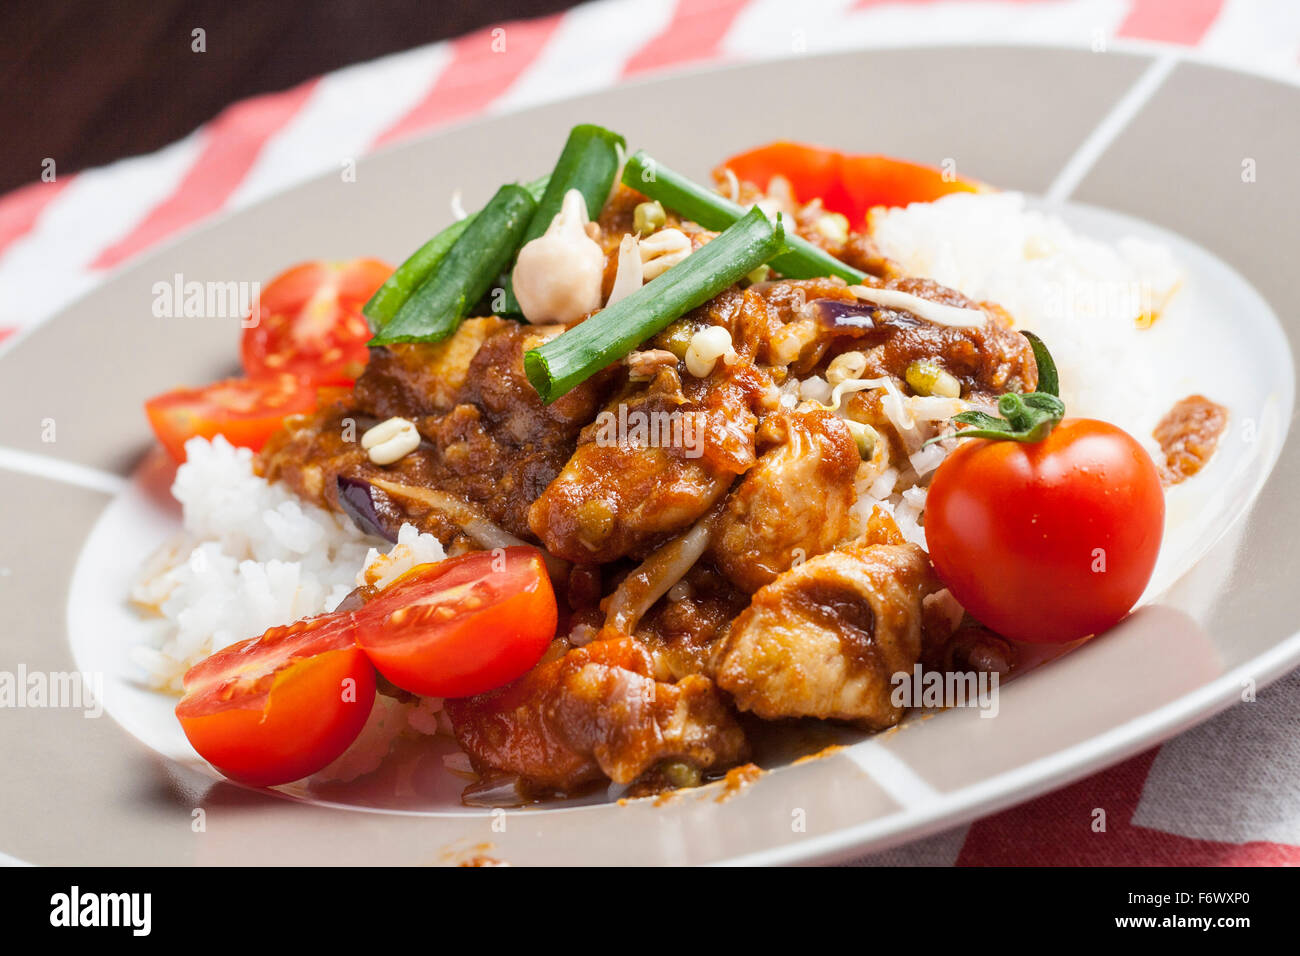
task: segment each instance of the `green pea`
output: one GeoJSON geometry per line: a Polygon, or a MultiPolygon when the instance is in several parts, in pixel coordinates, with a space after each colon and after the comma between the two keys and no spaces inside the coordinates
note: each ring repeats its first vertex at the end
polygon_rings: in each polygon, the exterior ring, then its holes
{"type": "Polygon", "coordinates": [[[651,234],[664,226],[666,222],[666,214],[662,205],[657,201],[639,203],[634,210],[634,228],[637,234],[642,236],[651,234]]]}
{"type": "Polygon", "coordinates": [[[677,320],[668,326],[660,336],[660,345],[675,355],[679,360],[683,360],[690,345],[692,337],[697,330],[694,324],[686,320],[677,320]]]}
{"type": "Polygon", "coordinates": [[[675,788],[691,788],[699,786],[702,780],[699,768],[692,764],[684,761],[669,761],[660,765],[659,769],[666,780],[675,788]]]}
{"type": "Polygon", "coordinates": [[[936,363],[923,360],[916,360],[909,365],[905,373],[905,380],[915,394],[923,396],[936,396],[948,398],[959,398],[961,394],[961,387],[958,380],[936,363]]]}

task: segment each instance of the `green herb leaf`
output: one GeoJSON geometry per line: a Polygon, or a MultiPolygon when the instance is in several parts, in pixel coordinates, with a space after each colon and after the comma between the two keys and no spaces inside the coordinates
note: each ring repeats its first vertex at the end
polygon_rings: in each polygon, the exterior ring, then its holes
{"type": "Polygon", "coordinates": [[[1038,369],[1038,390],[1030,393],[1005,393],[998,400],[999,418],[977,410],[962,412],[949,419],[968,426],[949,436],[938,436],[927,441],[925,445],[948,438],[979,438],[1032,443],[1042,441],[1065,415],[1065,405],[1058,396],[1059,381],[1055,363],[1045,343],[1036,335],[1030,332],[1021,332],[1031,343],[1038,369]]]}
{"type": "MultiPolygon", "coordinates": [[[[954,416],[951,420],[967,424],[979,429],[1010,432],[1010,425],[1006,420],[980,411],[967,411],[954,416]]],[[[968,434],[970,430],[964,430],[962,434],[968,434]]]]}
{"type": "Polygon", "coordinates": [[[1059,378],[1055,363],[1043,340],[1033,332],[1022,331],[1021,335],[1029,341],[1036,361],[1038,380],[1036,392],[1043,393],[1053,396],[1059,396],[1059,378]]]}

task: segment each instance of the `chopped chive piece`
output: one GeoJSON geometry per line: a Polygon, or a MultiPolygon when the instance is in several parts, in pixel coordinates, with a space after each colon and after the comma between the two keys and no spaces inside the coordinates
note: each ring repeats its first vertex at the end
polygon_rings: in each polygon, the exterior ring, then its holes
{"type": "MultiPolygon", "coordinates": [[[[725,229],[747,213],[744,208],[662,165],[641,150],[628,158],[624,168],[622,182],[707,229],[717,231],[725,229]]],[[[867,275],[847,265],[811,243],[794,234],[786,234],[785,251],[769,263],[772,269],[789,278],[802,279],[836,275],[851,284],[860,284],[867,275]]]]}
{"type": "Polygon", "coordinates": [[[589,217],[597,218],[605,204],[618,173],[625,142],[622,136],[598,125],[582,124],[573,128],[550,176],[547,187],[538,202],[537,209],[525,234],[524,243],[543,235],[560,210],[565,196],[572,189],[578,189],[583,195],[589,217]]]}
{"type": "Polygon", "coordinates": [[[502,187],[457,238],[435,271],[412,293],[390,321],[370,341],[371,346],[398,342],[436,342],[452,334],[468,311],[480,300],[518,249],[537,202],[525,188],[511,183],[502,187]]]}
{"type": "Polygon", "coordinates": [[[754,209],[683,261],[638,290],[538,348],[524,353],[525,371],[531,383],[548,405],[688,312],[712,298],[782,250],[784,230],[779,218],[775,224],[760,210],[754,209]]]}
{"type": "Polygon", "coordinates": [[[376,291],[363,307],[363,313],[370,321],[372,329],[377,331],[390,321],[417,286],[435,269],[471,222],[476,214],[472,214],[465,219],[457,221],[430,239],[398,267],[385,283],[376,291]]]}
{"type": "Polygon", "coordinates": [[[624,184],[659,202],[707,229],[721,232],[747,212],[740,205],[725,198],[660,164],[643,151],[637,151],[626,161],[622,180],[624,184]]]}
{"type": "MultiPolygon", "coordinates": [[[[379,331],[392,319],[411,295],[434,271],[450,251],[455,242],[478,215],[477,211],[464,219],[454,223],[431,238],[404,261],[366,303],[362,310],[374,331],[379,331]]],[[[535,200],[541,198],[549,182],[549,175],[523,186],[535,200]]]]}
{"type": "MultiPolygon", "coordinates": [[[[544,234],[562,207],[564,196],[572,189],[577,189],[583,194],[589,218],[599,217],[617,176],[625,144],[623,137],[598,125],[580,124],[571,130],[554,168],[549,176],[549,181],[521,243],[520,247],[544,234]]],[[[513,293],[512,281],[507,279],[499,307],[493,307],[498,314],[517,315],[523,313],[513,293]]]]}

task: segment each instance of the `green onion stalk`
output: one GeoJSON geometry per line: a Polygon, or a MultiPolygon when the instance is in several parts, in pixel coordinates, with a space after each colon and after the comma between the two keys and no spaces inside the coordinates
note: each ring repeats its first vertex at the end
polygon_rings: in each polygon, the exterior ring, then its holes
{"type": "Polygon", "coordinates": [[[677,265],[618,302],[523,356],[527,378],[548,405],[662,330],[685,313],[705,303],[783,250],[784,230],[780,217],[774,223],[760,210],[754,209],[677,265]]]}
{"type": "MultiPolygon", "coordinates": [[[[628,158],[623,171],[623,183],[709,230],[722,231],[739,220],[748,212],[745,208],[659,163],[643,151],[638,151],[628,158]]],[[[866,274],[847,265],[801,237],[786,232],[784,251],[770,262],[771,268],[787,278],[804,279],[826,276],[837,276],[852,284],[859,284],[866,280],[866,274]]]]}

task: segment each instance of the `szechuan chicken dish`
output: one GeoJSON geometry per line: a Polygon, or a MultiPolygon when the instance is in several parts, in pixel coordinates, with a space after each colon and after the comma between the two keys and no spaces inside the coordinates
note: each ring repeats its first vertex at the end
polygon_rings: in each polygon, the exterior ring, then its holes
{"type": "Polygon", "coordinates": [[[1106,631],[1136,605],[1152,575],[1163,532],[1166,493],[1209,463],[1229,413],[1204,396],[1145,396],[1161,414],[1124,418],[1093,393],[1116,360],[1090,364],[1090,342],[1137,342],[1178,289],[1177,268],[1162,250],[1102,246],[1020,206],[1023,198],[911,163],[778,142],[724,162],[705,187],[597,126],[578,126],[546,178],[502,187],[485,206],[432,238],[394,271],[375,260],[300,265],[265,287],[241,343],[245,377],[156,397],[145,406],[157,434],[180,465],[173,491],[184,507],[186,532],[149,563],[133,598],[166,620],[167,633],[138,656],[157,687],[183,694],[175,712],[196,751],[229,777],[254,785],[355,778],[375,770],[400,739],[454,738],[467,803],[518,804],[612,785],[633,796],[700,784],[750,762],[766,726],[817,720],[874,732],[896,725],[913,702],[897,690],[913,673],[1013,675],[1025,644],[1073,642],[1106,631]],[[1053,311],[1018,293],[1047,270],[1064,287],[1082,253],[1140,295],[1053,311]],[[1012,257],[994,262],[995,227],[1012,233],[1012,257]]]}

